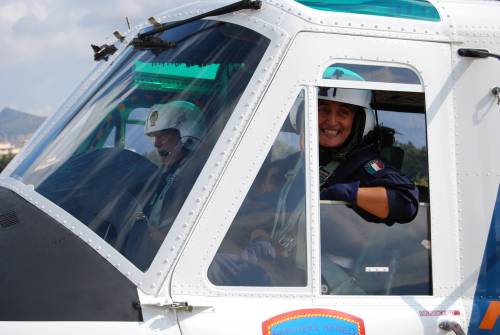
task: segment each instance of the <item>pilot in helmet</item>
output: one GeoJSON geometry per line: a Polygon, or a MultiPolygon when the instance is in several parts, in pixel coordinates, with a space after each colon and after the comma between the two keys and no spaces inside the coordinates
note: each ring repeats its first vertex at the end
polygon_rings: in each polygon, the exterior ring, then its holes
{"type": "MultiPolygon", "coordinates": [[[[182,170],[182,163],[187,156],[194,151],[201,141],[206,132],[206,124],[204,115],[197,105],[185,100],[177,100],[162,104],[158,104],[152,106],[145,124],[144,132],[147,136],[151,137],[160,159],[162,169],[160,181],[149,204],[146,208],[151,226],[160,227],[170,224],[162,218],[162,209],[164,205],[164,200],[179,174],[182,170]]],[[[158,234],[158,240],[163,241],[164,233],[158,234]]]]}
{"type": "Polygon", "coordinates": [[[163,167],[170,169],[177,165],[183,158],[199,144],[206,131],[204,114],[196,105],[190,102],[182,100],[177,100],[164,104],[158,104],[152,106],[145,125],[144,133],[152,139],[161,161],[163,167]]]}
{"type": "Polygon", "coordinates": [[[377,125],[374,112],[370,105],[372,97],[372,92],[367,90],[336,88],[320,88],[318,98],[318,125],[320,152],[320,174],[321,200],[332,200],[345,201],[361,216],[367,221],[384,223],[390,226],[396,222],[403,223],[413,220],[417,213],[418,207],[418,192],[413,182],[381,157],[381,145],[392,145],[394,141],[394,130],[377,125]]]}

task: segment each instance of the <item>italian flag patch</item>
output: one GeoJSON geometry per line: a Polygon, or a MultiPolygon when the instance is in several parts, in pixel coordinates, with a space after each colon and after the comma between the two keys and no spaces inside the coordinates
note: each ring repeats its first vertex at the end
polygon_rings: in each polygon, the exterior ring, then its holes
{"type": "Polygon", "coordinates": [[[385,167],[384,163],[380,160],[372,160],[365,165],[365,169],[366,169],[368,173],[373,174],[379,171],[384,169],[385,167]]]}

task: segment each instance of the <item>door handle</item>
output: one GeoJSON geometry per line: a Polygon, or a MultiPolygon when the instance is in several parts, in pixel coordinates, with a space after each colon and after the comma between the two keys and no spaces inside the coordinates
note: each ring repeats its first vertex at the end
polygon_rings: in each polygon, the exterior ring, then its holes
{"type": "Polygon", "coordinates": [[[465,333],[459,323],[455,321],[448,320],[440,323],[439,324],[439,328],[446,331],[452,331],[457,335],[465,335],[465,333]]]}

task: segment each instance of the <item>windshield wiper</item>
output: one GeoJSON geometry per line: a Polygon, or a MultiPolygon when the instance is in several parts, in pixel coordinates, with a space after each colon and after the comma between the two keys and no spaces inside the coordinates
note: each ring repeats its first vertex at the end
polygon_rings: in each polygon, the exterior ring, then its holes
{"type": "Polygon", "coordinates": [[[261,8],[263,2],[254,0],[243,0],[199,15],[184,20],[161,24],[147,32],[139,33],[137,38],[134,38],[131,43],[134,47],[139,49],[162,50],[168,49],[176,46],[176,43],[171,41],[165,41],[160,38],[152,36],[158,33],[202,19],[207,17],[227,14],[246,9],[252,9],[256,10],[261,8]]]}
{"type": "Polygon", "coordinates": [[[154,52],[157,51],[163,51],[175,47],[177,43],[170,41],[165,41],[158,37],[152,36],[148,36],[143,38],[135,38],[131,41],[131,45],[133,45],[136,49],[143,50],[150,50],[154,52]]]}
{"type": "Polygon", "coordinates": [[[195,36],[203,33],[213,29],[224,24],[224,22],[219,22],[219,23],[200,30],[196,31],[191,34],[184,37],[176,41],[165,41],[158,37],[154,36],[148,36],[142,39],[136,37],[131,43],[136,49],[145,50],[149,50],[153,52],[161,52],[166,50],[170,48],[174,48],[183,42],[195,36]]]}

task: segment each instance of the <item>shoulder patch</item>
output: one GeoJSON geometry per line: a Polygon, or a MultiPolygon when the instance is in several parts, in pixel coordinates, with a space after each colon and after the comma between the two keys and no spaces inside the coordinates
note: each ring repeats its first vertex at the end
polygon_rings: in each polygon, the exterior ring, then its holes
{"type": "Polygon", "coordinates": [[[372,160],[366,164],[365,165],[364,167],[367,172],[372,175],[379,171],[384,169],[385,167],[384,163],[380,160],[372,160]]]}

